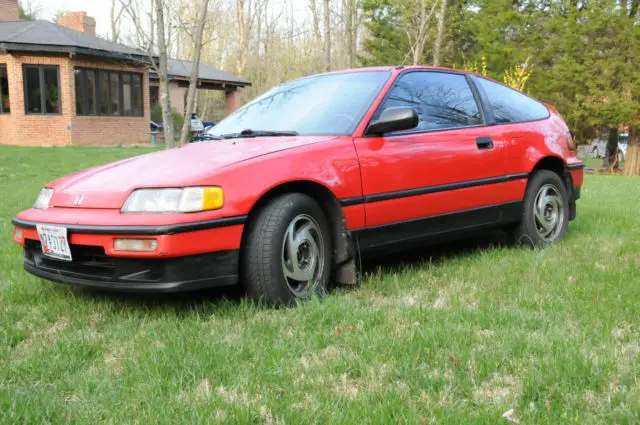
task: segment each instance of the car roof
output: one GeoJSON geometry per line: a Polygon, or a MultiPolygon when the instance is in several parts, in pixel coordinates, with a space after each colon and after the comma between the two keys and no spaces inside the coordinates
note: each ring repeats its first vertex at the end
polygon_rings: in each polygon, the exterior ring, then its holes
{"type": "Polygon", "coordinates": [[[506,85],[504,83],[482,74],[466,70],[460,69],[422,65],[399,65],[397,66],[386,66],[368,67],[345,69],[332,71],[318,74],[311,75],[308,77],[323,75],[327,75],[359,72],[382,71],[392,72],[392,73],[397,74],[409,70],[423,70],[442,71],[446,72],[473,75],[502,85],[506,85]]]}
{"type": "Polygon", "coordinates": [[[410,69],[423,70],[438,70],[452,72],[462,73],[466,73],[471,74],[469,71],[450,68],[421,65],[410,65],[406,66],[400,65],[398,66],[387,66],[367,67],[346,69],[338,70],[317,74],[315,75],[337,74],[344,73],[357,72],[380,71],[394,71],[399,72],[410,69]]]}

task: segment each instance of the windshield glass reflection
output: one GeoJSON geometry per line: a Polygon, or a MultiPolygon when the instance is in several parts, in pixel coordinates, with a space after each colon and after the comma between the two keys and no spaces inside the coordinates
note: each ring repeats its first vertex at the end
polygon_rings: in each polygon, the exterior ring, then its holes
{"type": "Polygon", "coordinates": [[[206,133],[211,136],[220,136],[242,132],[249,129],[256,131],[295,132],[301,135],[350,135],[389,77],[389,71],[367,71],[325,75],[301,79],[275,87],[246,105],[222,121],[206,133]]]}

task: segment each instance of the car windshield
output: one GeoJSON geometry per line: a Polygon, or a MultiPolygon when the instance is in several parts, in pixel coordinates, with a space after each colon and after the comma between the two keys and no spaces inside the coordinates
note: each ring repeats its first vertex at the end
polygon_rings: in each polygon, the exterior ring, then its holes
{"type": "Polygon", "coordinates": [[[249,103],[219,123],[206,133],[210,136],[217,137],[244,134],[253,134],[262,135],[266,132],[272,132],[276,135],[285,135],[295,133],[302,135],[350,135],[353,131],[389,77],[389,71],[365,71],[323,75],[301,79],[283,84],[272,89],[249,103]]]}

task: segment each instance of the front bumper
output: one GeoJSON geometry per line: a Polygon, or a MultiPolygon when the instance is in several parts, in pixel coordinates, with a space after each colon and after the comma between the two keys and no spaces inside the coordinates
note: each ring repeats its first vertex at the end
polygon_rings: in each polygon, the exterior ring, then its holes
{"type": "Polygon", "coordinates": [[[101,289],[137,292],[178,292],[238,284],[239,250],[231,250],[174,258],[139,259],[108,257],[100,247],[72,245],[72,253],[74,260],[70,262],[60,261],[44,256],[39,242],[28,240],[24,246],[24,266],[26,271],[39,277],[56,282],[101,289]]]}
{"type": "Polygon", "coordinates": [[[68,228],[68,236],[73,262],[61,261],[44,256],[36,229],[37,222],[16,218],[12,221],[15,227],[14,240],[24,247],[24,267],[27,272],[52,281],[88,287],[120,291],[151,292],[177,292],[237,284],[239,280],[239,252],[245,217],[227,218],[165,226],[106,226],[67,224],[57,224],[68,228]],[[155,252],[124,252],[114,250],[114,240],[123,238],[148,239],[156,240],[158,247],[155,252]]]}

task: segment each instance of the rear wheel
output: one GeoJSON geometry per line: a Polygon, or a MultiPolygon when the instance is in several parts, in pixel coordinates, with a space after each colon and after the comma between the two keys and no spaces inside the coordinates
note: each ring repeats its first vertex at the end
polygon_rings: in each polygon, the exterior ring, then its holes
{"type": "Polygon", "coordinates": [[[510,232],[510,236],[515,243],[537,247],[544,247],[562,239],[567,231],[570,214],[569,197],[564,182],[556,173],[548,170],[539,170],[530,178],[525,195],[522,219],[510,232]]]}
{"type": "Polygon", "coordinates": [[[272,305],[290,305],[299,300],[309,299],[313,294],[321,294],[326,290],[331,274],[331,236],[328,222],[321,208],[312,198],[303,194],[294,193],[280,196],[269,202],[248,225],[247,234],[244,240],[242,267],[243,280],[248,294],[252,299],[272,305]]]}

